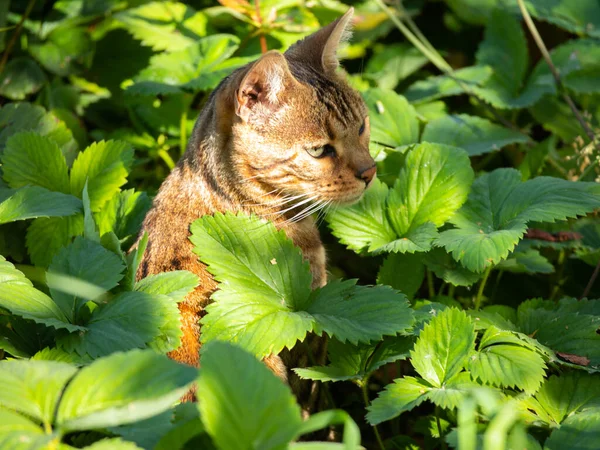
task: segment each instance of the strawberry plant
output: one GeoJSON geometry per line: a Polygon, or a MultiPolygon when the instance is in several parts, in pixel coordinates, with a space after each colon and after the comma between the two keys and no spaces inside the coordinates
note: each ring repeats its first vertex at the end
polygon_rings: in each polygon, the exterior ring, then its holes
{"type": "Polygon", "coordinates": [[[338,2],[262,1],[12,1],[0,3],[0,449],[17,449],[360,449],[594,449],[600,441],[600,242],[600,4],[595,0],[430,0],[338,2]],[[202,282],[185,269],[135,279],[148,242],[140,227],[158,188],[187,146],[197,115],[222,79],[268,50],[282,50],[345,13],[350,5],[356,7],[353,39],[339,51],[347,80],[360,92],[369,110],[372,154],[379,174],[357,204],[330,209],[318,226],[328,254],[328,284],[313,290],[310,268],[293,242],[265,218],[220,212],[198,218],[189,229],[193,252],[220,285],[202,317],[200,369],[178,364],[165,356],[181,344],[179,303],[202,282]],[[288,387],[260,361],[287,349],[304,354],[307,366],[290,368],[300,379],[315,383],[322,395],[320,409],[307,416],[288,387]],[[327,337],[327,360],[317,362],[307,342],[310,335],[327,337]],[[196,403],[178,401],[191,388],[196,391],[196,403]]]}

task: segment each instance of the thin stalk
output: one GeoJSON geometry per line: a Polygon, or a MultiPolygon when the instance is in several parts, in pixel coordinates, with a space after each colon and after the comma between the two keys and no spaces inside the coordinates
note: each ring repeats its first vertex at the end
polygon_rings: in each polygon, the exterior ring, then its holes
{"type": "Polygon", "coordinates": [[[561,280],[563,276],[564,272],[566,257],[566,249],[561,249],[558,256],[557,265],[557,270],[555,279],[556,281],[553,287],[552,287],[549,299],[554,300],[560,289],[561,285],[561,280]]]}
{"type": "Polygon", "coordinates": [[[491,264],[486,270],[482,279],[480,283],[478,291],[476,297],[474,301],[474,308],[475,310],[479,310],[483,294],[485,287],[493,266],[491,264]]]}
{"type": "Polygon", "coordinates": [[[21,32],[23,24],[28,17],[34,7],[37,0],[30,0],[14,32],[11,37],[11,38],[5,49],[4,53],[0,62],[0,73],[2,73],[4,69],[7,62],[9,56],[21,32]]]}
{"type": "MultiPolygon", "coordinates": [[[[255,0],[255,9],[257,17],[257,19],[261,29],[262,29],[263,22],[260,9],[260,0],[255,0]]],[[[268,49],[265,35],[264,35],[261,30],[259,38],[261,49],[261,53],[264,54],[266,53],[268,49]]]]}
{"type": "Polygon", "coordinates": [[[539,33],[529,13],[528,12],[523,0],[517,0],[520,9],[526,24],[536,44],[548,66],[556,82],[557,88],[570,108],[589,139],[595,146],[597,151],[600,151],[600,147],[595,142],[595,136],[593,131],[586,122],[565,88],[563,84],[559,73],[557,69],[554,65],[548,50],[539,33]]]}
{"type": "Polygon", "coordinates": [[[445,441],[442,436],[442,430],[439,416],[440,414],[440,410],[439,406],[435,406],[435,417],[438,430],[438,432],[441,442],[442,449],[447,449],[447,446],[445,441]]]}
{"type": "Polygon", "coordinates": [[[448,294],[447,294],[449,298],[454,298],[454,297],[456,286],[451,283],[449,285],[448,294]]]}
{"type": "Polygon", "coordinates": [[[438,297],[443,295],[443,292],[446,287],[446,285],[449,283],[443,282],[442,282],[439,289],[438,290],[437,295],[438,297]]]}
{"type": "Polygon", "coordinates": [[[187,144],[187,127],[188,107],[189,107],[187,102],[184,102],[184,106],[180,118],[180,153],[182,157],[185,152],[187,144]]]}
{"type": "Polygon", "coordinates": [[[586,298],[589,294],[589,293],[595,282],[600,272],[600,261],[599,261],[595,268],[589,281],[586,286],[582,295],[580,298],[586,298]]]}
{"type": "MultiPolygon", "coordinates": [[[[370,406],[370,402],[368,394],[368,377],[366,377],[360,384],[364,402],[365,404],[365,408],[368,408],[370,406]]],[[[385,450],[385,446],[382,439],[378,429],[376,425],[372,425],[374,433],[380,449],[385,450]]]]}
{"type": "MultiPolygon", "coordinates": [[[[331,409],[335,409],[335,404],[329,388],[327,384],[323,382],[320,382],[320,387],[324,390],[326,398],[330,405],[331,409]]],[[[309,361],[312,366],[316,366],[318,365],[315,358],[311,348],[309,344],[305,340],[301,342],[305,348],[309,361]]],[[[317,381],[313,381],[314,384],[317,381]]]]}
{"type": "MultiPolygon", "coordinates": [[[[468,86],[461,80],[455,77],[453,69],[439,53],[422,34],[414,22],[409,18],[404,20],[409,21],[410,28],[414,29],[417,35],[421,37],[420,40],[383,2],[383,0],[375,0],[375,3],[387,14],[390,19],[408,40],[433,64],[443,73],[459,85],[464,92],[470,95],[482,107],[488,111],[495,117],[498,122],[511,129],[520,133],[524,133],[519,128],[504,118],[490,105],[480,100],[468,86]]],[[[403,13],[403,17],[407,18],[408,16],[402,8],[403,13]]]]}
{"type": "Polygon", "coordinates": [[[386,6],[382,0],[375,0],[375,2],[388,16],[394,24],[410,42],[434,64],[440,71],[445,72],[453,71],[452,69],[448,64],[436,51],[432,51],[418,39],[404,23],[386,6]]]}
{"type": "Polygon", "coordinates": [[[435,291],[434,286],[433,277],[432,273],[430,269],[426,269],[426,273],[427,281],[428,288],[429,298],[432,299],[435,297],[435,291]]]}
{"type": "Polygon", "coordinates": [[[433,52],[438,52],[435,48],[426,37],[420,30],[411,17],[406,11],[403,4],[403,0],[398,0],[398,9],[402,12],[402,16],[412,31],[421,42],[433,52]]]}

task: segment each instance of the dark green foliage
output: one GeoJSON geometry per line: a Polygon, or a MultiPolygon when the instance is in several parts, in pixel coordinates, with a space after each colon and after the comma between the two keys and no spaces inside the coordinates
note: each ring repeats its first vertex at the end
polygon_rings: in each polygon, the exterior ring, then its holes
{"type": "Polygon", "coordinates": [[[25,2],[13,0],[0,5],[0,449],[185,449],[391,449],[593,449],[600,440],[600,283],[592,275],[600,263],[600,3],[596,0],[524,0],[562,82],[558,85],[523,20],[517,0],[424,0],[383,3],[379,0],[356,3],[354,38],[339,50],[351,84],[360,91],[369,110],[372,154],[378,165],[378,177],[358,204],[332,210],[319,227],[329,255],[329,284],[312,291],[309,266],[286,235],[261,218],[230,214],[206,216],[191,224],[194,251],[220,284],[203,318],[201,370],[174,363],[163,355],[179,346],[181,337],[179,305],[199,284],[198,276],[183,270],[136,278],[148,240],[138,232],[158,187],[187,146],[195,119],[213,89],[227,74],[260,56],[262,44],[280,51],[344,13],[348,6],[340,2],[260,1],[168,1],[122,0],[25,2]],[[290,368],[301,378],[320,383],[324,410],[305,419],[289,388],[258,360],[286,349],[306,353],[307,367],[290,368]],[[304,340],[311,333],[328,337],[328,362],[317,366],[304,340]],[[295,442],[318,431],[336,435],[336,442],[295,442]],[[198,404],[176,404],[196,382],[198,404]]]}

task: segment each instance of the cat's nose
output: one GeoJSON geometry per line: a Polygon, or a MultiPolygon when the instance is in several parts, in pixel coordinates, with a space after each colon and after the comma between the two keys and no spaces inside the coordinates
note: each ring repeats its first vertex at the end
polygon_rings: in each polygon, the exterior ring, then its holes
{"type": "Polygon", "coordinates": [[[361,179],[365,182],[368,186],[375,176],[377,171],[376,165],[371,166],[371,167],[361,170],[357,173],[357,178],[361,179]]]}

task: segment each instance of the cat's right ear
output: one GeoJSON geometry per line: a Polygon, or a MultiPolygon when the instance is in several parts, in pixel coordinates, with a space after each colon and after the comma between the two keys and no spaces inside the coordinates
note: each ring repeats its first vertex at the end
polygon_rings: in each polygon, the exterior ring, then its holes
{"type": "Polygon", "coordinates": [[[245,122],[249,121],[252,112],[258,108],[265,112],[273,112],[281,107],[284,90],[296,81],[290,71],[286,59],[281,53],[274,51],[269,51],[257,61],[254,64],[246,74],[237,90],[235,98],[235,110],[237,115],[245,122]]]}

